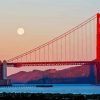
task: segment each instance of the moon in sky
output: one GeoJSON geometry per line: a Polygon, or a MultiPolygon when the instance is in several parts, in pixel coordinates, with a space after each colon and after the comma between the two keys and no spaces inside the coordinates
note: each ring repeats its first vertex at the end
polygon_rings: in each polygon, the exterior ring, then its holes
{"type": "Polygon", "coordinates": [[[24,33],[24,28],[18,28],[17,31],[18,35],[23,35],[24,33]]]}

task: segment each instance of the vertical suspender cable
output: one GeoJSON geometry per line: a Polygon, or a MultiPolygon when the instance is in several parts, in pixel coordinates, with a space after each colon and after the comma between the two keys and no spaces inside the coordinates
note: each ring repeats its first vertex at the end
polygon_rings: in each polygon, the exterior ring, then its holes
{"type": "Polygon", "coordinates": [[[45,59],[45,45],[44,48],[44,62],[46,62],[45,59]]]}
{"type": "Polygon", "coordinates": [[[58,40],[56,40],[56,61],[58,61],[58,40]]]}
{"type": "Polygon", "coordinates": [[[53,49],[54,51],[53,46],[53,41],[52,44],[52,61],[54,60],[53,49]]]}
{"type": "Polygon", "coordinates": [[[40,61],[40,47],[39,49],[39,63],[40,61]]]}
{"type": "Polygon", "coordinates": [[[48,63],[49,61],[49,43],[48,45],[48,63]]]}
{"type": "Polygon", "coordinates": [[[66,34],[65,37],[65,62],[67,60],[66,57],[67,56],[66,53],[67,52],[66,49],[66,34]]]}
{"type": "Polygon", "coordinates": [[[36,50],[35,51],[35,63],[37,61],[36,50]]]}
{"type": "Polygon", "coordinates": [[[61,40],[61,45],[60,43],[61,47],[61,62],[62,60],[62,37],[61,40]]]}

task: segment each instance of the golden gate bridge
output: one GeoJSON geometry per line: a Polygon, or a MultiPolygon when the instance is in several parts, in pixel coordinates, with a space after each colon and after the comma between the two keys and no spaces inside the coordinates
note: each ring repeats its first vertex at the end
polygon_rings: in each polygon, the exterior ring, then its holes
{"type": "Polygon", "coordinates": [[[97,14],[88,19],[77,26],[66,32],[44,44],[37,47],[29,51],[17,56],[10,59],[6,61],[0,62],[0,85],[8,85],[10,82],[11,81],[7,79],[7,74],[6,76],[7,71],[6,70],[7,67],[11,67],[34,66],[54,66],[71,65],[92,65],[95,67],[96,71],[95,70],[96,76],[96,84],[100,83],[100,15],[98,12],[97,14]]]}

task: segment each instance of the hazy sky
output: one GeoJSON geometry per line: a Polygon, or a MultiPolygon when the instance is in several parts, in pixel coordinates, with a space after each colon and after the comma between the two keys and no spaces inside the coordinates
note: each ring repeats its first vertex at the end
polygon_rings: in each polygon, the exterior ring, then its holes
{"type": "Polygon", "coordinates": [[[46,42],[54,37],[55,37],[65,32],[69,29],[83,21],[100,11],[100,0],[0,0],[0,59],[2,60],[11,58],[26,51],[31,49],[45,42],[46,42]],[[23,27],[25,31],[25,33],[23,36],[19,36],[16,31],[19,27],[23,27]]]}

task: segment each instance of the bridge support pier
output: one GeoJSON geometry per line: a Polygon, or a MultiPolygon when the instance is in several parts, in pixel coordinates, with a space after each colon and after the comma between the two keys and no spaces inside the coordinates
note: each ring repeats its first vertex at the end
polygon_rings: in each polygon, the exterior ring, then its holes
{"type": "Polygon", "coordinates": [[[96,70],[95,64],[91,64],[89,65],[90,67],[90,74],[89,75],[90,83],[95,84],[96,84],[96,72],[95,74],[96,70]]]}
{"type": "Polygon", "coordinates": [[[96,84],[100,84],[100,64],[96,64],[95,67],[96,65],[96,84]]]}

